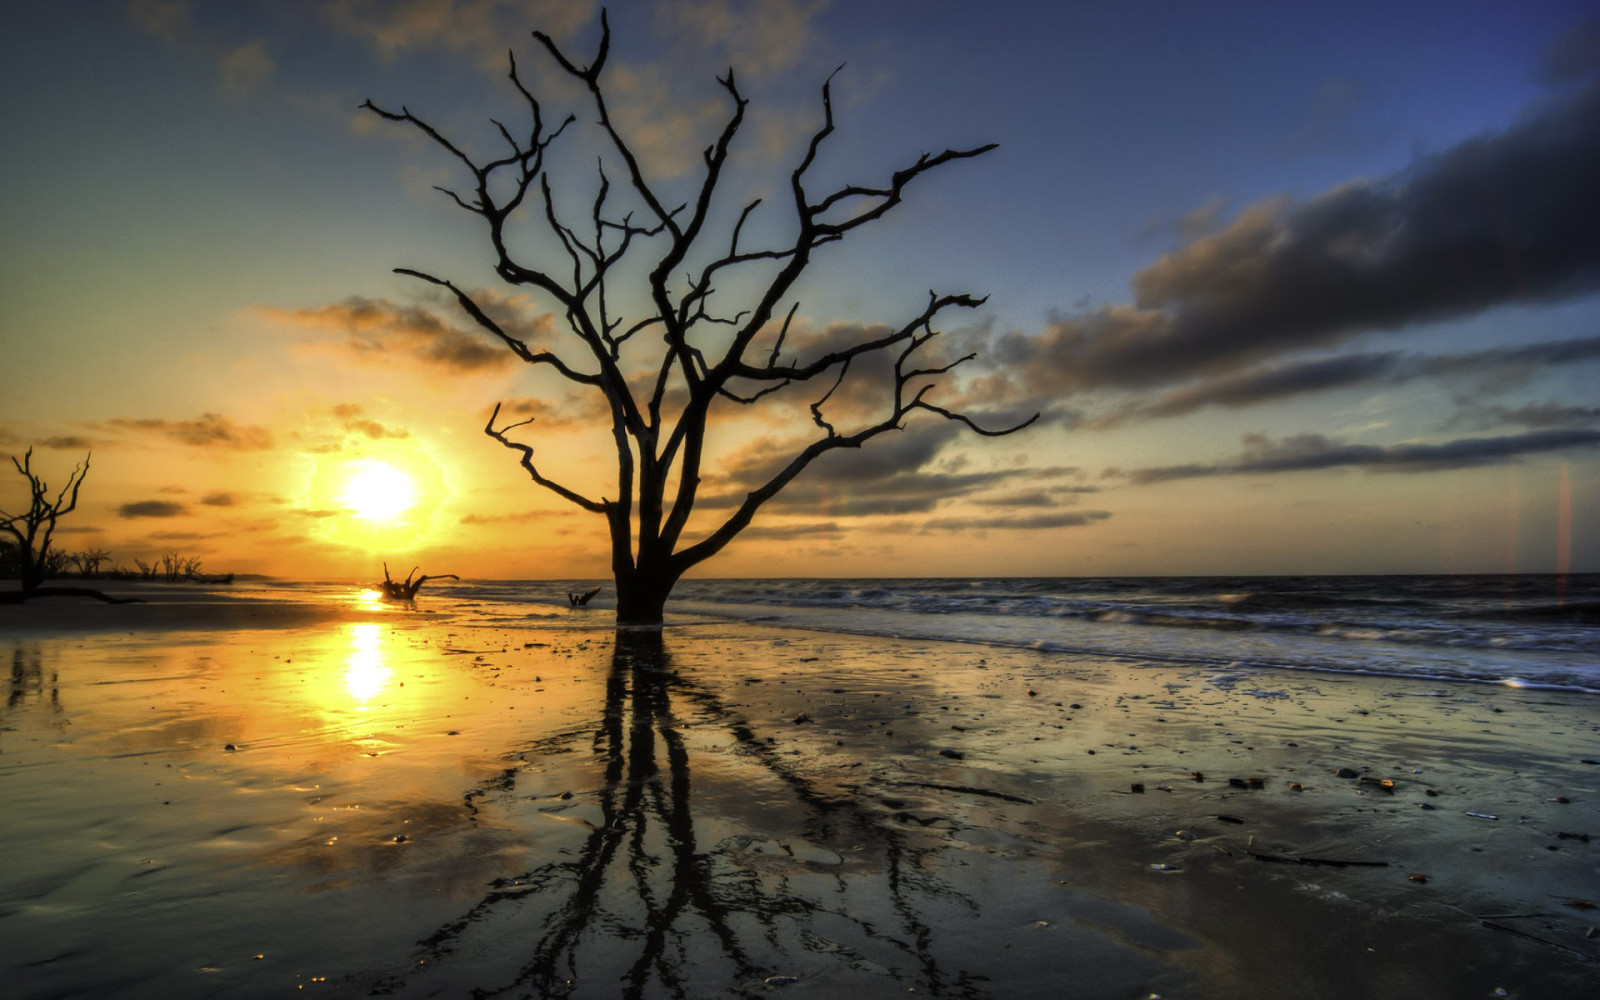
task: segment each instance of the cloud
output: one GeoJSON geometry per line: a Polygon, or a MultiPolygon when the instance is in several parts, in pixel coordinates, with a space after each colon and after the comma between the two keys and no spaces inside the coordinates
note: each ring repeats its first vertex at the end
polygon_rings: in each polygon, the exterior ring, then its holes
{"type": "Polygon", "coordinates": [[[64,435],[45,438],[40,443],[43,447],[60,450],[82,450],[91,448],[94,442],[90,438],[74,435],[64,435]]]}
{"type": "Polygon", "coordinates": [[[1092,420],[1091,426],[1106,427],[1132,420],[1179,416],[1208,406],[1238,408],[1313,392],[1377,385],[1396,385],[1423,378],[1476,378],[1479,392],[1502,391],[1527,382],[1540,368],[1600,360],[1600,336],[1543,342],[1448,355],[1425,355],[1396,351],[1327,356],[1250,367],[1201,378],[1148,401],[1131,403],[1092,420]]]}
{"type": "Polygon", "coordinates": [[[1136,469],[1126,473],[1111,469],[1112,474],[1125,475],[1132,483],[1143,485],[1179,479],[1227,475],[1279,473],[1347,467],[1387,472],[1415,472],[1467,468],[1495,462],[1515,461],[1520,455],[1568,449],[1600,447],[1600,429],[1569,427],[1490,437],[1463,438],[1438,444],[1401,444],[1385,446],[1344,444],[1318,434],[1306,434],[1275,440],[1261,434],[1245,434],[1240,455],[1216,464],[1196,463],[1136,469]]]}
{"type": "Polygon", "coordinates": [[[758,522],[740,532],[740,538],[749,539],[790,540],[802,540],[814,538],[838,538],[843,536],[845,529],[836,522],[821,522],[771,525],[758,522]]]}
{"type": "Polygon", "coordinates": [[[175,46],[193,32],[190,5],[182,0],[130,0],[127,8],[130,19],[139,27],[155,37],[175,46]]]}
{"type": "Polygon", "coordinates": [[[1463,417],[1489,423],[1518,425],[1531,428],[1560,428],[1581,425],[1600,420],[1600,407],[1573,406],[1549,402],[1512,408],[1501,406],[1474,408],[1464,412],[1463,417]]]}
{"type": "Polygon", "coordinates": [[[199,501],[202,505],[223,507],[236,505],[238,501],[237,495],[229,492],[215,491],[204,495],[199,501]]]}
{"type": "Polygon", "coordinates": [[[569,518],[579,513],[575,510],[530,510],[518,512],[501,514],[468,514],[462,517],[460,523],[475,525],[506,524],[515,524],[550,521],[569,518]]]}
{"type": "Polygon", "coordinates": [[[393,0],[335,0],[324,8],[328,20],[337,28],[369,42],[383,60],[391,60],[413,49],[438,48],[476,53],[483,65],[503,70],[508,39],[525,38],[534,26],[561,41],[592,20],[597,4],[591,0],[393,0]]]}
{"type": "MultiPolygon", "coordinates": [[[[972,472],[932,470],[941,449],[963,433],[962,426],[940,420],[878,437],[859,449],[841,449],[819,456],[804,473],[764,506],[763,511],[791,513],[825,513],[833,518],[927,513],[947,501],[1020,479],[1045,480],[1077,472],[1073,469],[1016,467],[972,472]]],[[[746,494],[781,470],[805,444],[806,439],[769,438],[756,439],[726,461],[718,473],[709,477],[696,507],[710,510],[734,508],[743,502],[746,494]]]]}
{"type": "Polygon", "coordinates": [[[222,96],[233,100],[241,99],[257,92],[269,82],[275,74],[276,66],[266,49],[265,41],[258,39],[232,49],[219,62],[219,86],[222,96]]]}
{"type": "Polygon", "coordinates": [[[1360,332],[1396,330],[1512,304],[1551,303],[1600,291],[1600,251],[1592,178],[1600,175],[1600,88],[1589,88],[1519,122],[1502,133],[1474,138],[1385,179],[1351,181],[1302,204],[1279,198],[1249,207],[1221,232],[1191,241],[1140,271],[1134,278],[1135,303],[1056,317],[1037,337],[1015,333],[999,338],[992,356],[999,364],[1022,367],[1028,387],[1040,393],[1093,388],[1140,388],[1220,373],[1285,353],[1332,346],[1360,332]]]}
{"type": "Polygon", "coordinates": [[[404,428],[390,427],[366,416],[364,409],[360,404],[352,403],[336,404],[332,409],[332,414],[339,419],[344,430],[361,435],[371,440],[392,440],[407,439],[412,435],[404,428]]]}
{"type": "Polygon", "coordinates": [[[166,518],[184,515],[188,512],[184,505],[176,502],[157,500],[148,500],[123,504],[117,509],[120,517],[128,519],[149,517],[150,518],[166,518]]]}
{"type": "MultiPolygon", "coordinates": [[[[343,347],[362,361],[384,363],[398,357],[459,374],[506,371],[518,362],[507,349],[490,341],[486,334],[456,328],[428,309],[354,296],[343,302],[320,307],[289,310],[261,306],[260,311],[271,319],[310,329],[344,334],[343,347]]],[[[530,324],[507,326],[507,332],[522,339],[529,333],[542,333],[549,329],[549,316],[542,316],[530,324]]]]}
{"type": "Polygon", "coordinates": [[[205,413],[195,420],[177,421],[156,418],[134,419],[114,419],[107,422],[109,426],[126,431],[157,434],[193,447],[245,450],[265,450],[273,447],[273,439],[269,431],[263,427],[237,424],[228,418],[215,413],[205,413]]]}
{"type": "Polygon", "coordinates": [[[1600,15],[1592,15],[1576,25],[1552,45],[1545,58],[1542,75],[1550,84],[1561,84],[1583,79],[1600,69],[1600,15]]]}
{"type": "Polygon", "coordinates": [[[1003,517],[973,518],[954,517],[931,519],[925,522],[923,526],[926,530],[960,532],[980,529],[1031,530],[1084,526],[1108,519],[1112,512],[1101,510],[1059,512],[1011,518],[1003,517]]]}
{"type": "Polygon", "coordinates": [[[687,39],[697,50],[710,49],[716,66],[732,65],[741,76],[765,76],[793,67],[806,55],[812,41],[811,20],[829,5],[828,0],[679,0],[655,5],[657,23],[665,33],[687,39]]]}
{"type": "Polygon", "coordinates": [[[559,403],[532,397],[518,397],[505,400],[501,405],[501,418],[512,421],[534,420],[534,430],[554,430],[585,426],[593,426],[609,419],[609,406],[603,397],[592,392],[582,396],[566,396],[559,403]]]}

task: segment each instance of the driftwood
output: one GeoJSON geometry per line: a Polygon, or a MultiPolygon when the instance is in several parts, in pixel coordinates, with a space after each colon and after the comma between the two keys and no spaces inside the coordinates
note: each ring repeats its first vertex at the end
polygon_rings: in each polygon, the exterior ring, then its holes
{"type": "Polygon", "coordinates": [[[567,596],[572,607],[582,607],[587,605],[593,598],[599,594],[603,588],[596,586],[583,593],[577,593],[569,592],[567,596]]]}
{"type": "Polygon", "coordinates": [[[18,604],[33,598],[59,596],[63,597],[72,596],[90,597],[109,604],[144,603],[142,599],[112,596],[92,588],[68,586],[39,586],[27,591],[11,591],[0,593],[0,604],[18,604]]]}
{"type": "Polygon", "coordinates": [[[374,585],[385,600],[399,602],[408,602],[413,600],[418,590],[429,580],[445,578],[459,580],[459,576],[452,574],[442,574],[424,575],[412,579],[419,567],[413,567],[404,581],[393,581],[385,561],[384,566],[385,580],[374,585]]]}

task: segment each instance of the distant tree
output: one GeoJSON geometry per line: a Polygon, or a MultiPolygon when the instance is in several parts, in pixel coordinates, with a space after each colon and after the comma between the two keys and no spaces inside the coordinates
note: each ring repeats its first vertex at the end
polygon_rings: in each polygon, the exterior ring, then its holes
{"type": "Polygon", "coordinates": [[[363,106],[385,119],[414,126],[463,165],[472,179],[468,196],[440,188],[455,204],[485,221],[499,278],[551,298],[576,341],[568,353],[534,349],[510,334],[477,301],[449,280],[403,267],[395,271],[449,290],[470,317],[530,366],[544,366],[602,396],[610,419],[616,466],[615,498],[589,496],[549,478],[535,462],[533,447],[507,435],[531,419],[499,426],[498,404],[483,430],[515,453],[534,483],[608,522],[619,624],[659,624],[668,594],[686,571],[722,550],[771,499],[825,452],[858,447],[923,411],[991,436],[1013,433],[1034,420],[992,431],[926,397],[938,378],[974,356],[935,361],[919,351],[939,334],[931,324],[947,308],[977,308],[985,299],[930,293],[922,310],[902,325],[827,351],[811,361],[784,360],[782,352],[800,303],[789,295],[818,250],[879,219],[900,203],[910,183],[936,168],[991,151],[994,144],[923,155],[875,185],[845,184],[825,193],[809,192],[807,174],[834,128],[830,76],[821,87],[822,121],[786,182],[792,237],[747,247],[740,239],[761,198],[745,204],[728,231],[712,236],[715,196],[748,103],[730,70],[718,80],[732,107],[719,136],[702,154],[703,171],[689,199],[677,205],[647,176],[634,148],[613,123],[600,83],[612,36],[603,10],[598,51],[589,66],[578,66],[542,31],[533,35],[562,70],[589,93],[607,149],[598,163],[598,187],[582,196],[557,198],[558,172],[546,169],[546,152],[576,118],[547,129],[540,103],[522,82],[512,55],[509,77],[532,116],[522,137],[494,121],[507,150],[496,158],[476,158],[406,107],[395,113],[367,101],[363,106]],[[779,470],[746,494],[721,523],[689,544],[684,535],[704,477],[704,441],[713,404],[750,404],[784,388],[816,382],[809,418],[819,433],[779,470]],[[881,418],[847,432],[829,423],[822,410],[851,370],[878,357],[890,368],[881,418]],[[530,266],[512,255],[526,240],[511,227],[531,215],[560,267],[530,266]],[[743,308],[712,307],[719,285],[749,292],[743,308]],[[637,319],[619,315],[617,304],[628,290],[645,306],[637,319]],[[613,188],[607,165],[625,178],[619,192],[613,188]]]}
{"type": "Polygon", "coordinates": [[[99,576],[110,559],[111,554],[109,550],[102,548],[92,548],[70,553],[66,557],[78,574],[85,577],[92,577],[99,576]]]}
{"type": "Polygon", "coordinates": [[[64,561],[58,551],[52,549],[52,537],[60,517],[75,510],[80,487],[89,470],[90,456],[75,466],[66,483],[54,500],[50,499],[48,484],[31,468],[32,448],[28,448],[20,462],[15,455],[11,460],[16,470],[28,483],[27,509],[15,514],[0,508],[0,530],[10,535],[17,574],[24,596],[37,590],[47,576],[59,571],[64,561]]]}
{"type": "Polygon", "coordinates": [[[60,518],[75,510],[80,488],[89,470],[90,456],[75,466],[65,486],[51,499],[48,486],[31,466],[32,448],[19,460],[12,455],[12,463],[17,471],[28,483],[28,507],[14,514],[0,508],[0,530],[11,536],[7,552],[8,562],[13,563],[21,586],[19,591],[0,595],[0,599],[9,602],[25,601],[37,596],[90,596],[111,603],[123,603],[92,589],[73,587],[44,587],[42,581],[65,571],[67,556],[52,547],[52,537],[60,518]]]}

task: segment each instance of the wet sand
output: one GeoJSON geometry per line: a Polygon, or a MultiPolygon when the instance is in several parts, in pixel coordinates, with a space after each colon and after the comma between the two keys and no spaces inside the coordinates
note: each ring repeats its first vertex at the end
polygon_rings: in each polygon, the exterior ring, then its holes
{"type": "Polygon", "coordinates": [[[0,730],[0,980],[15,997],[541,996],[1056,997],[1580,997],[1600,983],[1600,722],[1590,695],[1331,675],[1203,670],[956,644],[893,641],[704,621],[619,636],[596,614],[523,629],[416,611],[229,603],[103,607],[63,602],[41,613],[0,607],[0,652],[12,673],[0,730]]]}

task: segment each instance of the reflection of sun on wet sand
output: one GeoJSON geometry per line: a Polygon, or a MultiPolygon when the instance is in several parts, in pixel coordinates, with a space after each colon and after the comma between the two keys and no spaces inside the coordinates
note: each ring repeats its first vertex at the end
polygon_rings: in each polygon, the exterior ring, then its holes
{"type": "Polygon", "coordinates": [[[532,630],[448,609],[436,615],[350,601],[245,617],[231,604],[93,609],[153,614],[166,630],[70,631],[62,610],[48,629],[5,617],[0,650],[12,671],[0,740],[6,874],[0,885],[1,974],[17,996],[269,996],[319,988],[334,996],[748,996],[783,989],[814,996],[1380,996],[1582,996],[1596,985],[1591,846],[1597,768],[1583,763],[1595,733],[1585,696],[1481,687],[1429,689],[1373,678],[1253,673],[1250,678],[973,646],[869,639],[712,622],[620,635],[584,614],[532,630]]]}

